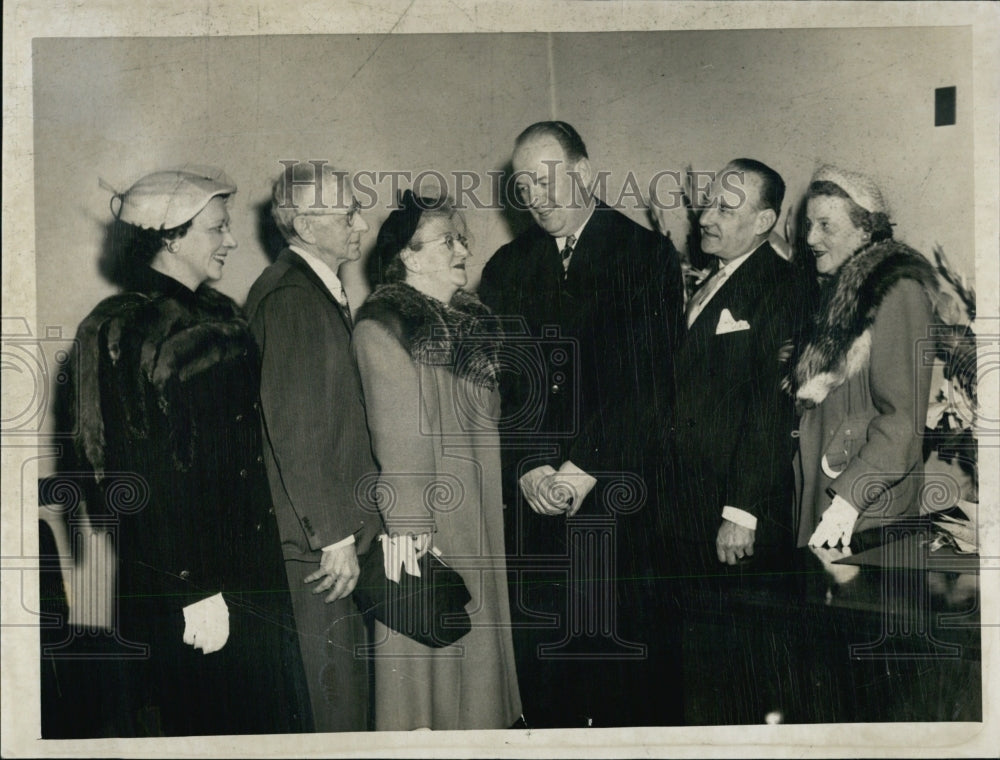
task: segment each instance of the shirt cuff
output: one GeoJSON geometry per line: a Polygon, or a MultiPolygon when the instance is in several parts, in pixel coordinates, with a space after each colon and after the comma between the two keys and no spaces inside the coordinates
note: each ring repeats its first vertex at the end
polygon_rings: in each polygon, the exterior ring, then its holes
{"type": "Polygon", "coordinates": [[[722,518],[730,521],[734,523],[750,530],[756,530],[757,526],[757,518],[753,515],[741,509],[731,506],[724,506],[722,512],[722,518]]]}
{"type": "Polygon", "coordinates": [[[345,538],[335,543],[329,545],[322,548],[322,551],[333,551],[355,543],[355,537],[353,533],[345,538]]]}

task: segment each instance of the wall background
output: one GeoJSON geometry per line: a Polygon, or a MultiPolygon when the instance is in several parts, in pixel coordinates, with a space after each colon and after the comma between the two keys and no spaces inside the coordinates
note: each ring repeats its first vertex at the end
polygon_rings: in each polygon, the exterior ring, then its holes
{"type": "MultiPolygon", "coordinates": [[[[892,209],[898,237],[928,254],[940,243],[961,272],[974,277],[972,62],[971,27],[912,28],[520,34],[293,35],[178,38],[35,38],[33,46],[37,322],[39,331],[68,338],[97,301],[115,291],[96,271],[111,195],[97,185],[99,176],[122,191],[148,171],[189,163],[222,166],[240,186],[230,212],[239,250],[229,257],[219,289],[241,302],[269,257],[259,218],[280,159],[321,159],[351,171],[472,172],[484,177],[479,196],[488,199],[486,172],[504,169],[515,134],[532,121],[557,117],[575,124],[587,143],[595,168],[609,171],[607,199],[617,197],[630,170],[645,191],[656,171],[717,170],[731,157],[750,156],[774,166],[789,184],[785,207],[798,202],[816,165],[828,162],[869,172],[879,181],[892,209]],[[934,88],[957,85],[957,125],[934,128],[934,88]]],[[[486,259],[529,219],[496,208],[467,211],[477,259],[470,273],[474,284],[486,259]]],[[[367,251],[393,202],[389,180],[376,184],[379,204],[364,214],[372,228],[365,241],[367,251]]],[[[359,263],[343,272],[352,304],[359,305],[367,291],[359,263]]],[[[687,215],[679,209],[667,218],[674,241],[685,244],[687,215]]],[[[630,216],[644,222],[643,209],[625,208],[630,216]]],[[[675,186],[667,179],[659,187],[665,196],[675,186]]]]}

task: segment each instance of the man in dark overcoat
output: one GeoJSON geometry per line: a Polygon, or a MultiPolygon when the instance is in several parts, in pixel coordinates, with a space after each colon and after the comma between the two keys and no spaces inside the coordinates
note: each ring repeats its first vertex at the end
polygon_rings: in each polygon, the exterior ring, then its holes
{"type": "Polygon", "coordinates": [[[502,387],[506,521],[516,653],[526,722],[535,727],[634,725],[674,722],[662,699],[649,700],[649,690],[662,672],[667,639],[658,625],[665,605],[656,593],[664,515],[660,432],[666,427],[665,406],[671,390],[671,353],[683,306],[679,260],[669,239],[645,228],[600,201],[590,192],[595,178],[583,140],[566,122],[539,122],[517,137],[512,162],[518,195],[536,225],[497,251],[484,268],[479,297],[507,322],[506,371],[502,387]]]}

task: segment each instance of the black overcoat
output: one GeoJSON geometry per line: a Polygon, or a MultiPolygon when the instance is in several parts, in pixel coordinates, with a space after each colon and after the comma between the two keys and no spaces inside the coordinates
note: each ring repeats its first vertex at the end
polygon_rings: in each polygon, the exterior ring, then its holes
{"type": "Polygon", "coordinates": [[[529,626],[539,624],[539,611],[560,616],[556,627],[514,630],[522,690],[528,725],[615,725],[659,722],[641,684],[658,671],[649,661],[651,642],[664,640],[656,622],[663,606],[655,593],[667,506],[662,451],[667,409],[672,389],[672,352],[684,304],[678,256],[670,240],[641,226],[600,202],[577,242],[566,274],[554,238],[535,226],[498,250],[485,267],[479,291],[482,301],[506,321],[502,383],[502,434],[508,556],[512,574],[512,618],[529,626]],[[599,480],[574,518],[541,516],[532,511],[516,487],[519,476],[544,463],[557,468],[567,460],[599,480]],[[576,614],[599,616],[615,632],[586,637],[573,628],[576,614]],[[537,649],[561,638],[583,658],[560,662],[537,649]],[[566,568],[575,540],[591,541],[581,531],[596,542],[576,555],[575,571],[566,568]],[[615,659],[618,655],[635,656],[634,643],[646,648],[640,660],[615,659]],[[593,568],[601,568],[602,580],[594,582],[593,568]]]}

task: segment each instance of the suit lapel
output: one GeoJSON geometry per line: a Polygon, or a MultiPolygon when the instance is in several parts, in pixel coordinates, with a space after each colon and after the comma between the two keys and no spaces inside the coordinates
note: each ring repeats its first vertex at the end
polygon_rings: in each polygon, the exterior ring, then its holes
{"type": "Polygon", "coordinates": [[[293,250],[287,248],[282,251],[279,258],[285,259],[291,267],[298,271],[315,287],[324,294],[343,321],[348,332],[352,332],[353,324],[350,315],[329,290],[312,268],[293,250]]]}
{"type": "Polygon", "coordinates": [[[706,335],[714,335],[720,318],[724,309],[728,309],[735,320],[746,319],[756,304],[762,279],[766,279],[772,263],[771,257],[775,255],[769,243],[765,243],[748,258],[722,285],[698,316],[688,331],[689,336],[694,335],[696,340],[703,340],[706,335]]]}
{"type": "Polygon", "coordinates": [[[599,200],[574,249],[574,253],[570,261],[567,280],[570,285],[585,288],[593,286],[594,274],[599,271],[606,272],[608,268],[602,265],[609,247],[619,245],[624,248],[624,241],[618,240],[613,230],[613,211],[599,200]]]}

